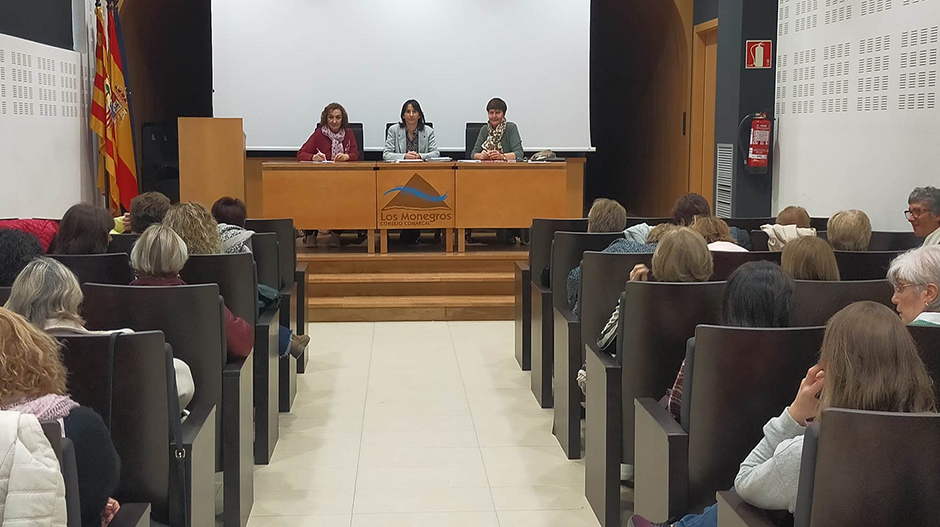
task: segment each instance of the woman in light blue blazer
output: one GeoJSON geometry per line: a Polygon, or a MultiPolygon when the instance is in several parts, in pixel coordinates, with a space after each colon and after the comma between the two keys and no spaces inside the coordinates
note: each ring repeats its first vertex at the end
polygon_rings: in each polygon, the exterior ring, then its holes
{"type": "Polygon", "coordinates": [[[383,160],[392,161],[404,159],[426,159],[440,156],[433,129],[426,125],[425,117],[418,101],[411,99],[404,103],[401,112],[401,122],[388,128],[383,155],[383,160]]]}

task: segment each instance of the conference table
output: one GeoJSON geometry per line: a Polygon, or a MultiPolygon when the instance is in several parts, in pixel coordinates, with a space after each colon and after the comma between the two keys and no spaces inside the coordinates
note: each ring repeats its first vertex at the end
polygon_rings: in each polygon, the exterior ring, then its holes
{"type": "Polygon", "coordinates": [[[375,232],[379,231],[381,252],[388,252],[388,229],[444,229],[446,252],[453,252],[455,235],[458,252],[466,252],[465,229],[528,228],[534,218],[580,218],[583,212],[583,176],[584,158],[570,158],[562,161],[546,162],[485,162],[463,161],[431,162],[264,162],[261,173],[261,213],[264,218],[292,217],[297,229],[364,230],[368,233],[368,253],[375,252],[375,232]]]}

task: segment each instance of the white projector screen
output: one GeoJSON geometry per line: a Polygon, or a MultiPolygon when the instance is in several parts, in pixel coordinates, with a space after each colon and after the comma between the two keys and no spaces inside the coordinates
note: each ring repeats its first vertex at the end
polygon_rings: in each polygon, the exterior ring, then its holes
{"type": "Polygon", "coordinates": [[[411,97],[419,101],[428,121],[433,123],[439,149],[464,150],[466,122],[485,122],[487,100],[501,96],[508,104],[507,119],[518,124],[526,151],[548,148],[564,151],[590,151],[589,88],[590,0],[281,0],[274,2],[219,0],[212,3],[214,112],[215,117],[243,117],[248,150],[293,150],[299,148],[315,128],[324,105],[334,101],[344,105],[352,122],[363,122],[365,149],[382,150],[386,123],[399,121],[402,103],[411,97]]]}

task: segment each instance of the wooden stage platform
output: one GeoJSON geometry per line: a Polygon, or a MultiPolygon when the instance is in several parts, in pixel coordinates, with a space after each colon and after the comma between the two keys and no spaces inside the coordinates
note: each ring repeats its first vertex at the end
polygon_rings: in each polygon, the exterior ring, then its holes
{"type": "Polygon", "coordinates": [[[298,239],[298,261],[310,264],[307,293],[310,321],[507,320],[513,319],[513,296],[514,262],[528,260],[528,247],[520,244],[512,247],[500,242],[490,233],[474,234],[474,243],[468,243],[466,253],[445,253],[443,243],[434,243],[432,232],[425,232],[419,245],[405,246],[399,243],[396,234],[390,238],[389,254],[368,254],[365,242],[357,243],[354,233],[345,233],[341,249],[326,247],[328,236],[320,235],[318,248],[304,247],[298,239]]]}

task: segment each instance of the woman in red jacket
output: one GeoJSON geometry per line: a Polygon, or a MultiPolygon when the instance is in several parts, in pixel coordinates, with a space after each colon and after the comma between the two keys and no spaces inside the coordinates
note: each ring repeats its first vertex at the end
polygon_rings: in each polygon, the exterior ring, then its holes
{"type": "Polygon", "coordinates": [[[348,115],[342,105],[334,102],[326,106],[321,114],[318,127],[297,153],[297,161],[332,161],[336,162],[359,161],[358,146],[355,135],[349,126],[348,115]]]}

